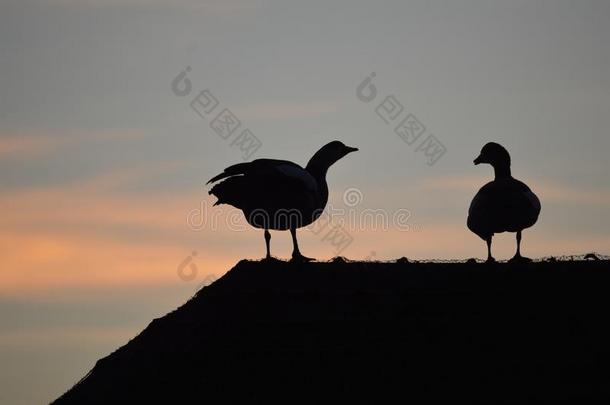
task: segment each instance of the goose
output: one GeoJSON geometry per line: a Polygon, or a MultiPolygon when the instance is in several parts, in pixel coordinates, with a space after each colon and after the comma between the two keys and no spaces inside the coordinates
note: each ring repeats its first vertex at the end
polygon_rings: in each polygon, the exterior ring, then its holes
{"type": "Polygon", "coordinates": [[[326,177],[329,167],[348,154],[359,149],[350,147],[339,141],[332,141],[316,152],[304,168],[291,161],[271,159],[259,159],[234,165],[227,168],[220,174],[209,180],[207,184],[223,181],[214,185],[208,193],[218,198],[214,205],[227,204],[242,210],[248,223],[256,228],[263,229],[266,246],[266,259],[271,259],[270,246],[271,235],[269,230],[290,230],[293,244],[292,261],[309,261],[314,259],[303,256],[299,249],[296,234],[296,229],[309,225],[321,215],[327,203],[329,194],[326,177]]]}
{"type": "Polygon", "coordinates": [[[509,152],[498,143],[490,142],[483,146],[480,155],[473,161],[475,165],[486,163],[491,165],[495,172],[495,179],[481,188],[472,201],[468,214],[467,226],[474,233],[487,242],[488,252],[487,262],[495,262],[491,252],[492,237],[495,233],[510,232],[516,232],[517,250],[511,261],[530,261],[531,259],[521,256],[521,249],[522,231],[532,226],[537,222],[541,209],[541,202],[526,184],[512,177],[511,172],[511,158],[509,152]]]}

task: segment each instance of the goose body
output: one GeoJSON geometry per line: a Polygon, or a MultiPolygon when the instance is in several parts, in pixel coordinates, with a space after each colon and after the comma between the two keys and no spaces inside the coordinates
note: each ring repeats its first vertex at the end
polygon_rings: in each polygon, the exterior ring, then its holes
{"type": "Polygon", "coordinates": [[[541,209],[541,202],[526,184],[512,177],[510,170],[510,155],[502,146],[496,143],[489,143],[483,147],[481,154],[474,162],[475,164],[488,163],[494,167],[496,178],[483,186],[475,196],[469,208],[467,225],[470,230],[488,243],[488,261],[494,260],[491,254],[491,242],[494,234],[505,232],[517,232],[517,252],[513,260],[525,259],[520,254],[522,231],[532,226],[537,222],[541,209]]]}
{"type": "Polygon", "coordinates": [[[479,236],[484,239],[496,233],[521,231],[532,226],[536,223],[541,207],[540,201],[527,185],[520,181],[513,178],[491,181],[481,188],[474,198],[469,208],[468,225],[469,229],[479,236]]]}
{"type": "Polygon", "coordinates": [[[328,201],[328,189],[326,178],[328,168],[340,158],[358,149],[348,147],[338,141],[334,141],[321,148],[311,159],[305,168],[287,160],[265,159],[258,159],[251,162],[241,163],[228,167],[220,174],[212,178],[208,183],[221,182],[214,185],[209,192],[218,198],[217,204],[228,204],[242,210],[248,223],[257,228],[264,229],[267,248],[267,257],[270,258],[270,237],[269,230],[291,230],[294,248],[293,259],[305,258],[300,254],[296,238],[296,229],[309,225],[321,215],[328,201]]]}
{"type": "Polygon", "coordinates": [[[317,179],[309,172],[297,164],[287,161],[267,159],[259,159],[250,163],[234,165],[226,169],[223,177],[228,174],[228,178],[214,186],[209,192],[219,198],[215,204],[228,204],[242,210],[248,223],[256,228],[278,230],[288,230],[292,224],[297,228],[311,224],[320,214],[326,205],[328,198],[328,190],[325,178],[317,179]]]}

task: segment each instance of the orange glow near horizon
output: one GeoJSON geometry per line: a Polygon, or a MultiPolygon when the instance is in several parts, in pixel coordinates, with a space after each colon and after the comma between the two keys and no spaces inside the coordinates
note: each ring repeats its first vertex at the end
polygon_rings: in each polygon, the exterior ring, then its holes
{"type": "MultiPolygon", "coordinates": [[[[122,195],[111,190],[121,179],[114,176],[102,176],[88,183],[53,188],[28,190],[0,195],[0,208],[4,213],[1,224],[0,241],[4,252],[0,286],[0,295],[25,294],[43,290],[74,288],[110,288],[124,286],[169,285],[182,282],[176,270],[180,263],[194,251],[193,263],[197,266],[198,277],[223,274],[242,258],[259,259],[264,253],[263,233],[249,227],[241,216],[238,220],[241,231],[232,231],[224,221],[229,211],[221,207],[215,207],[204,215],[216,215],[219,228],[194,230],[187,225],[187,215],[201,203],[202,194],[171,196],[145,196],[122,195]]],[[[349,230],[353,242],[340,254],[356,260],[388,260],[404,256],[415,259],[484,257],[484,243],[468,231],[463,224],[423,223],[405,232],[394,228],[349,230]]],[[[534,257],[602,251],[610,244],[609,237],[589,235],[562,237],[544,229],[534,228],[525,233],[524,252],[534,257]]],[[[307,255],[327,260],[337,255],[337,249],[322,236],[304,229],[298,232],[302,249],[307,255]]],[[[290,253],[290,240],[288,232],[272,232],[272,251],[275,256],[288,258],[290,253]]],[[[494,249],[500,258],[508,258],[514,251],[514,235],[505,234],[497,236],[494,249]]],[[[473,182],[448,178],[435,183],[434,189],[444,191],[465,188],[473,182]]],[[[570,194],[564,195],[555,186],[552,198],[572,200],[570,194]]],[[[603,197],[589,196],[588,203],[606,203],[603,197]]],[[[341,200],[335,192],[330,199],[341,200]]]]}

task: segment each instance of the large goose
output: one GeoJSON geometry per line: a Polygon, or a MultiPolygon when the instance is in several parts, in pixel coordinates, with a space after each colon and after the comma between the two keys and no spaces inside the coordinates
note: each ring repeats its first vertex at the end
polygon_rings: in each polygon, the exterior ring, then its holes
{"type": "Polygon", "coordinates": [[[516,232],[517,246],[516,255],[510,260],[515,261],[531,260],[521,256],[520,248],[523,230],[532,226],[536,223],[542,207],[538,198],[526,184],[512,177],[511,172],[511,159],[507,149],[496,143],[490,142],[483,147],[481,153],[474,161],[475,165],[486,163],[493,166],[495,173],[495,179],[481,188],[474,198],[470,206],[467,225],[470,230],[487,242],[488,254],[487,262],[495,261],[491,253],[492,238],[495,233],[510,232],[516,232]]]}
{"type": "Polygon", "coordinates": [[[228,167],[220,174],[209,180],[207,184],[226,179],[212,187],[209,193],[217,197],[218,201],[214,204],[228,204],[242,210],[248,223],[257,228],[263,229],[266,245],[266,259],[270,258],[270,230],[290,230],[293,242],[292,258],[296,261],[312,260],[300,254],[296,236],[296,229],[310,224],[320,216],[326,205],[328,198],[328,187],[326,181],[327,171],[331,165],[351,152],[359,150],[349,147],[338,141],[333,141],[322,147],[309,161],[305,168],[289,161],[269,159],[258,159],[251,162],[241,163],[228,167]]]}

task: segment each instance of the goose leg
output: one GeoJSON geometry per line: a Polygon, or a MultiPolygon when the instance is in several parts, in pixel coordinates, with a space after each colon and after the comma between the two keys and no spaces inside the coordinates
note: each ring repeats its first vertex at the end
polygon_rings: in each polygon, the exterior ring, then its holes
{"type": "Polygon", "coordinates": [[[266,244],[266,259],[271,259],[270,250],[270,245],[271,235],[268,229],[265,229],[264,235],[266,244]]]}
{"type": "Polygon", "coordinates": [[[493,257],[491,252],[492,238],[494,236],[489,236],[486,240],[488,253],[487,262],[488,263],[493,263],[496,261],[493,257]]]}
{"type": "Polygon", "coordinates": [[[303,256],[300,252],[298,245],[296,234],[296,228],[290,228],[290,230],[293,242],[293,246],[292,261],[310,261],[314,260],[314,259],[303,256]]]}
{"type": "Polygon", "coordinates": [[[516,235],[517,245],[517,250],[515,256],[509,261],[513,262],[517,262],[522,261],[520,262],[527,261],[531,261],[531,259],[521,256],[520,249],[521,242],[522,238],[522,231],[518,231],[516,235]]]}

